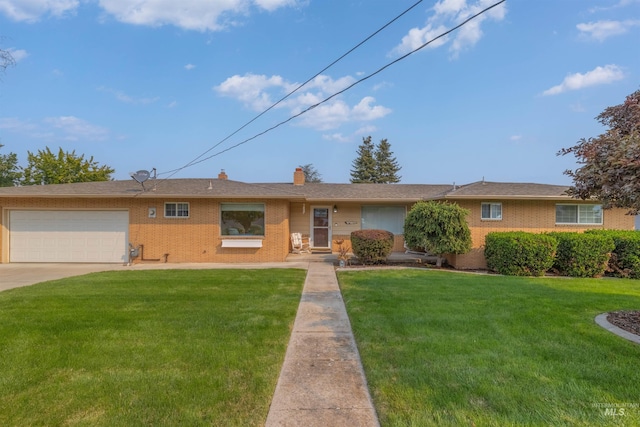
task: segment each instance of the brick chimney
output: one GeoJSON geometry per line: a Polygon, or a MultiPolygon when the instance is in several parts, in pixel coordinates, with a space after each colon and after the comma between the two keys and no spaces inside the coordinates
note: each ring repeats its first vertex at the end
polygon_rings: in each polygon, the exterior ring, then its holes
{"type": "Polygon", "coordinates": [[[297,186],[301,186],[305,184],[305,176],[303,171],[301,167],[297,167],[294,173],[293,182],[293,184],[297,186]]]}
{"type": "Polygon", "coordinates": [[[228,179],[228,175],[225,172],[223,168],[220,173],[218,175],[218,179],[221,180],[226,180],[228,179]]]}

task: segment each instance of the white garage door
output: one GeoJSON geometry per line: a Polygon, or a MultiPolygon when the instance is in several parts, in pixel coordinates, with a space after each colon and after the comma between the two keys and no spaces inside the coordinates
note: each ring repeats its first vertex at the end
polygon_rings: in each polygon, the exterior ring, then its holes
{"type": "Polygon", "coordinates": [[[128,226],[128,211],[29,211],[11,210],[9,223],[10,233],[10,262],[61,262],[114,263],[127,262],[128,226]]]}

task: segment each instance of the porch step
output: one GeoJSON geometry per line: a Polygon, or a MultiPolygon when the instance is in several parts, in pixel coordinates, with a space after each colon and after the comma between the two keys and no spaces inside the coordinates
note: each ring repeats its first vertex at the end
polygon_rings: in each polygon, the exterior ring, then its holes
{"type": "Polygon", "coordinates": [[[329,248],[311,248],[311,253],[314,254],[331,254],[332,252],[333,251],[329,248]]]}

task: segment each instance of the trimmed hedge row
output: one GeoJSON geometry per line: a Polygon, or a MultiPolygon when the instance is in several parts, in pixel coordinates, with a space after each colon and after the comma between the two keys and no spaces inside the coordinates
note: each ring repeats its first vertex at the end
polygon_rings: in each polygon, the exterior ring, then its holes
{"type": "Polygon", "coordinates": [[[523,275],[540,276],[553,267],[560,274],[575,277],[600,277],[607,271],[621,277],[640,278],[640,233],[633,231],[603,230],[591,230],[584,233],[569,232],[541,234],[522,232],[490,232],[486,237],[485,256],[488,268],[504,275],[523,275]]]}
{"type": "Polygon", "coordinates": [[[385,230],[365,229],[363,230],[356,230],[351,233],[351,244],[354,255],[364,264],[370,264],[381,263],[385,261],[391,253],[394,245],[394,234],[385,230]]]}
{"type": "Polygon", "coordinates": [[[589,234],[607,236],[612,239],[615,247],[609,261],[608,268],[610,273],[615,276],[636,279],[640,278],[640,232],[636,231],[612,230],[589,230],[584,233],[589,234]]]}
{"type": "Polygon", "coordinates": [[[578,233],[572,232],[556,232],[548,234],[558,240],[558,246],[554,266],[560,274],[573,277],[601,277],[607,270],[609,259],[615,246],[611,237],[603,235],[578,233]]]}
{"type": "Polygon", "coordinates": [[[556,239],[548,235],[523,232],[493,232],[486,235],[485,256],[488,268],[504,275],[527,276],[541,276],[553,266],[555,256],[558,243],[556,239]]]}

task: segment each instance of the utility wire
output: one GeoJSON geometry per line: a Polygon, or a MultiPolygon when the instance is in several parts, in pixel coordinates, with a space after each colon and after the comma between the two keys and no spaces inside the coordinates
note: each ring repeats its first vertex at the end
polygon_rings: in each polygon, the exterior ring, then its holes
{"type": "MultiPolygon", "coordinates": [[[[381,27],[331,63],[291,91],[247,122],[191,161],[185,165],[179,168],[158,174],[158,175],[171,174],[167,179],[184,169],[201,162],[198,160],[219,146],[281,103],[317,77],[340,61],[364,44],[417,6],[424,0],[418,0],[418,1],[381,27]]],[[[214,156],[210,156],[201,161],[209,159],[214,156]]]]}
{"type": "Polygon", "coordinates": [[[391,66],[413,54],[439,39],[449,34],[465,25],[469,22],[493,8],[505,2],[507,0],[501,0],[486,8],[454,27],[444,32],[408,53],[385,65],[374,72],[358,80],[350,85],[319,102],[294,115],[263,131],[232,146],[218,152],[212,155],[191,163],[190,166],[203,162],[240,146],[257,138],[283,125],[296,118],[321,105],[361,83],[380,73],[391,66]]]}
{"type": "Polygon", "coordinates": [[[468,18],[459,24],[431,39],[415,49],[388,63],[372,73],[360,79],[343,89],[333,94],[321,101],[312,105],[300,112],[255,135],[227,148],[204,158],[202,156],[183,167],[166,173],[172,173],[172,175],[186,168],[203,162],[247,143],[285,124],[317,107],[325,103],[355,86],[363,82],[380,73],[391,66],[417,52],[434,42],[446,36],[462,27],[474,19],[505,2],[507,0],[500,0],[468,18]]]}

